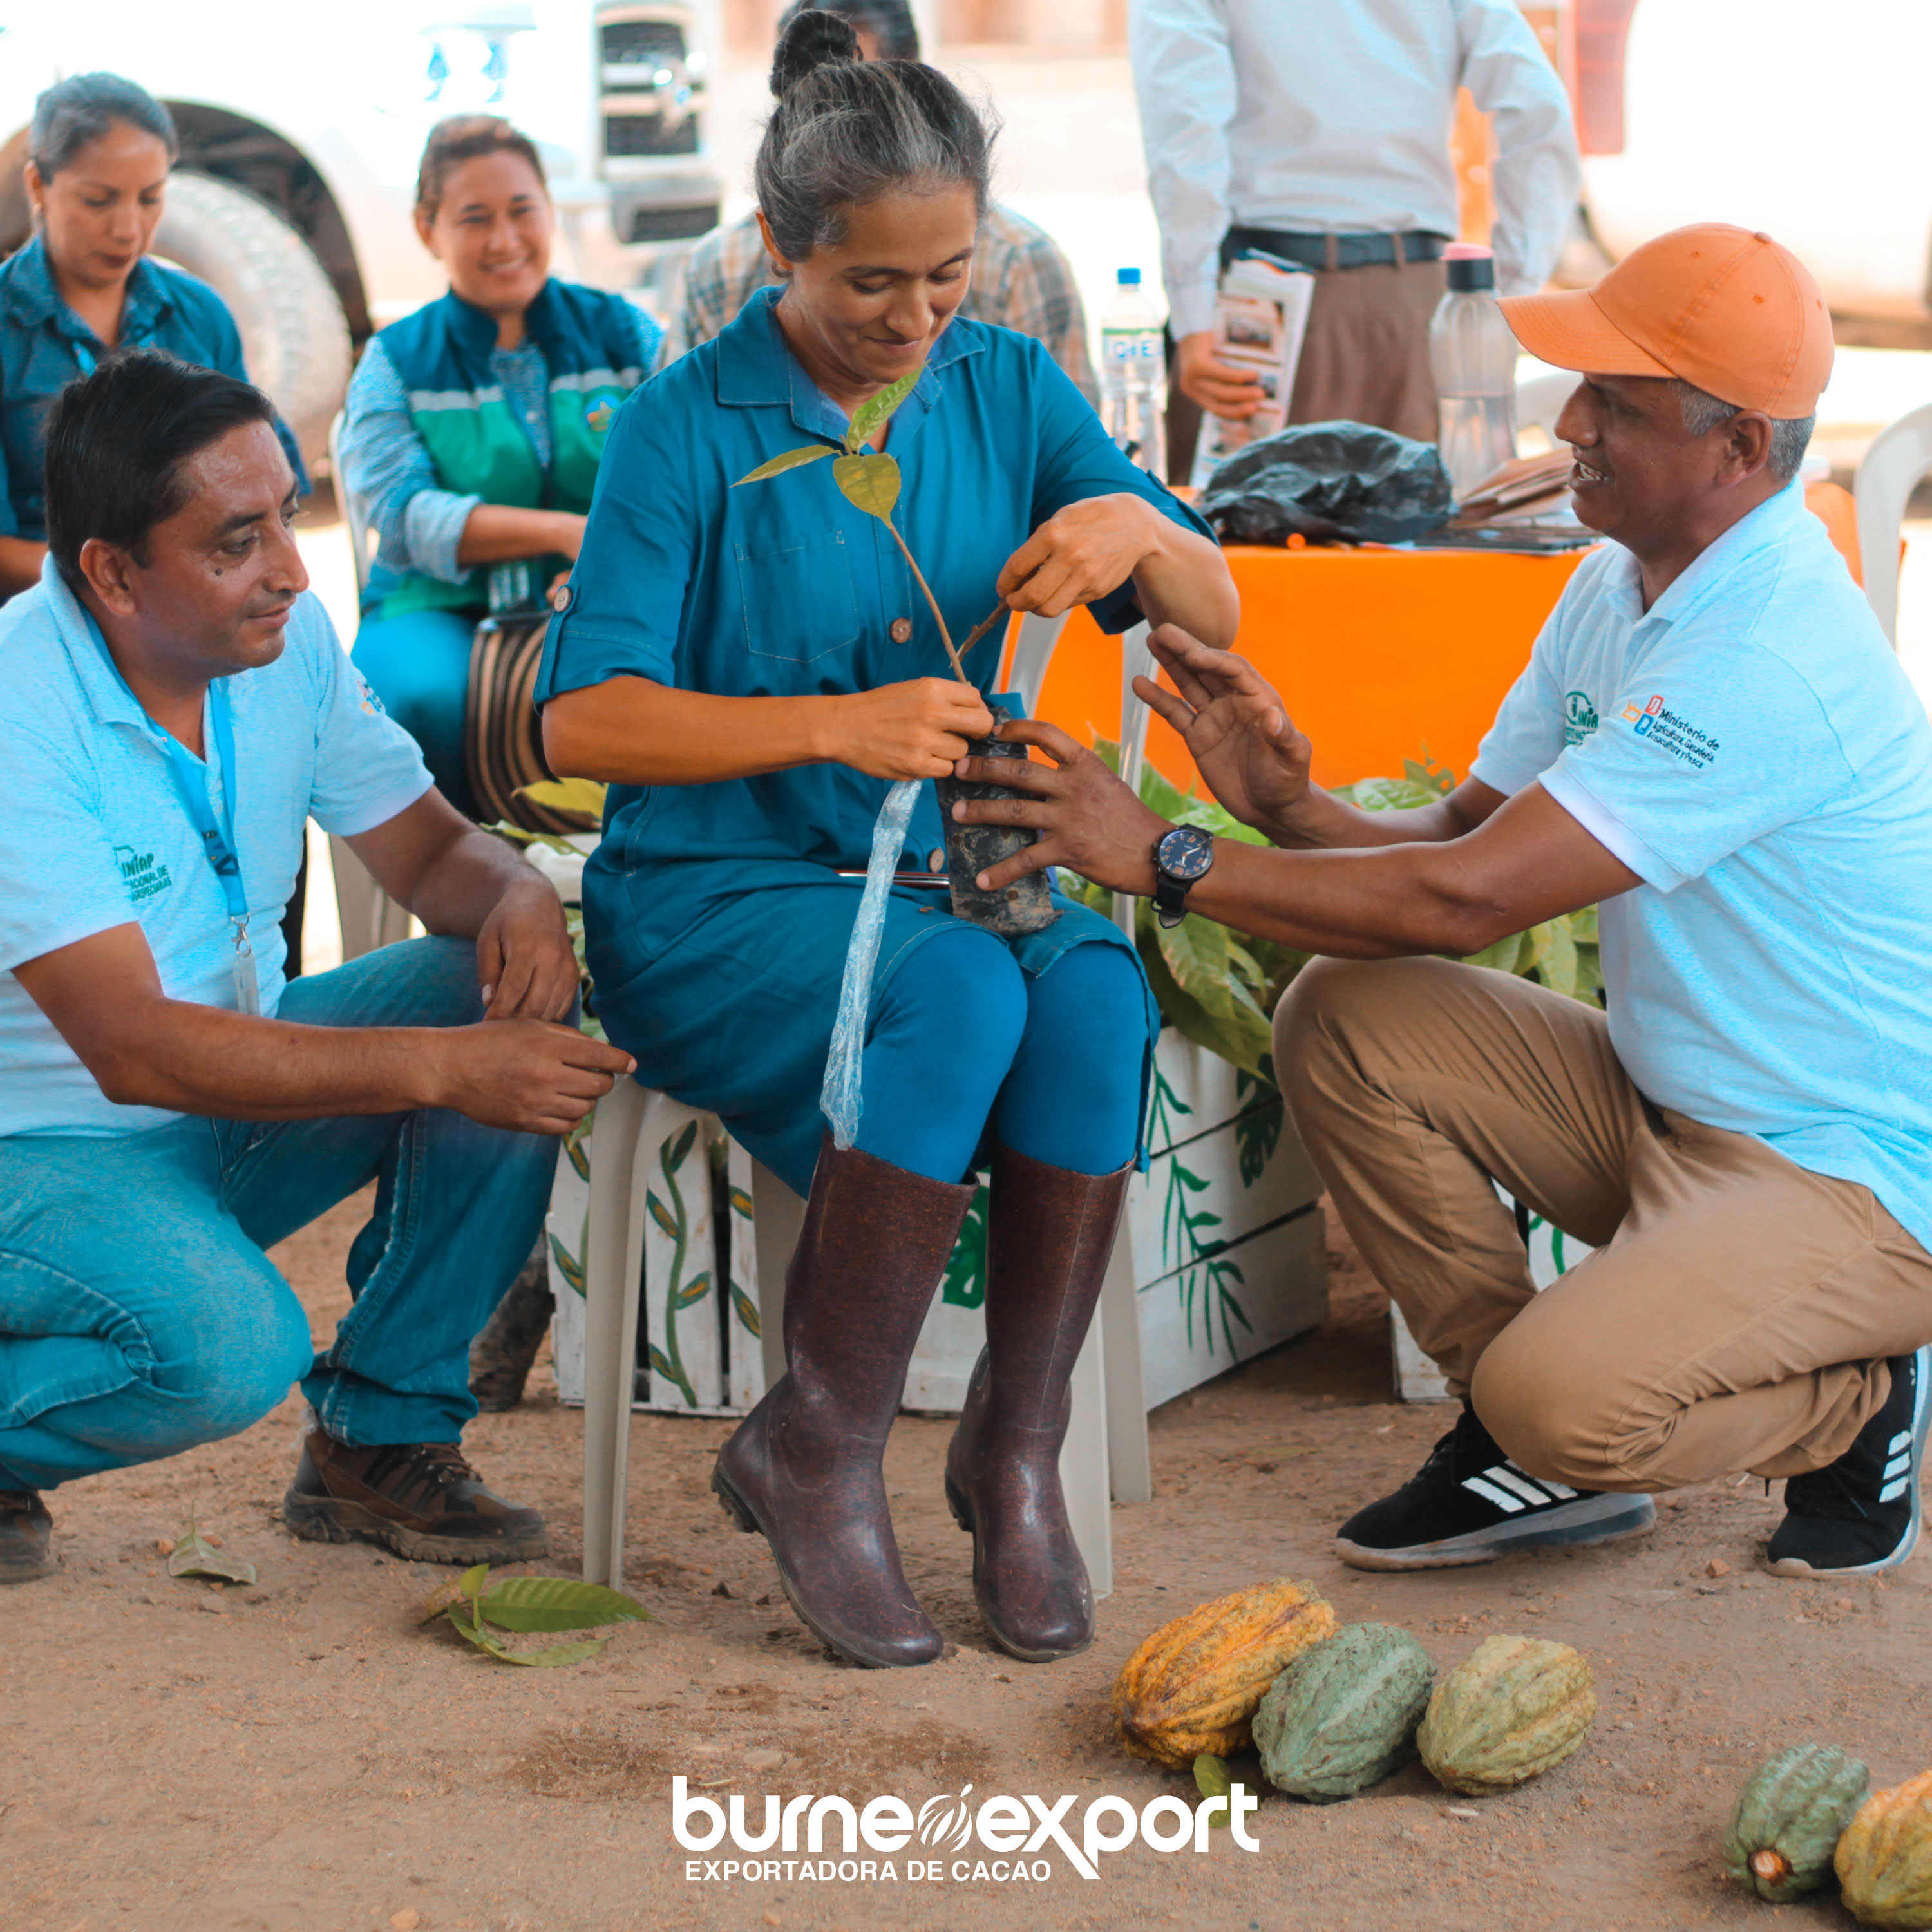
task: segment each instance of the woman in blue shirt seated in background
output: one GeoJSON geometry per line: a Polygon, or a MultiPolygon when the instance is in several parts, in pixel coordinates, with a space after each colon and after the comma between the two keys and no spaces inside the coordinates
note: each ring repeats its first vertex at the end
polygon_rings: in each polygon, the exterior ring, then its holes
{"type": "MultiPolygon", "coordinates": [[[[204,284],[146,256],[162,215],[167,180],[179,146],[169,110],[134,82],[108,73],[72,76],[39,95],[30,130],[25,179],[35,232],[0,268],[0,602],[38,581],[46,548],[42,500],[42,421],[55,394],[123,343],[164,349],[189,362],[248,380],[238,331],[222,298],[204,284]]],[[[304,491],[308,482],[292,436],[279,422],[277,429],[304,491]]]]}
{"type": "MultiPolygon", "coordinates": [[[[928,1663],[943,1640],[906,1581],[895,1542],[880,1462],[913,1348],[986,1159],[993,1172],[982,1354],[946,1463],[948,1503],[974,1538],[975,1597],[992,1641],[1029,1662],[1072,1654],[1092,1639],[1094,1605],[1057,1477],[1072,1367],[1093,1311],[1138,1146],[1144,1078],[1157,1021],[1136,953],[1112,923],[1061,898],[1054,923],[1012,940],[951,915],[945,892],[904,880],[892,891],[873,991],[855,1144],[823,1137],[818,1096],[874,823],[892,781],[943,776],[990,726],[997,646],[967,660],[973,686],[950,678],[937,627],[891,535],[843,497],[826,462],[734,488],[767,460],[803,445],[835,451],[854,411],[902,376],[918,380],[876,440],[902,472],[896,516],[939,602],[963,632],[995,601],[1050,615],[1084,602],[1115,632],[1148,615],[1225,645],[1238,608],[1224,560],[1199,520],[1115,448],[1089,405],[1037,341],[958,318],[986,196],[991,137],[951,81],[916,62],[862,60],[848,22],[809,10],[785,30],[755,177],[767,244],[784,279],[625,405],[538,688],[552,764],[611,783],[604,837],[585,874],[586,926],[598,1017],[649,1083],[708,1111],[809,1202],[783,1306],[787,1370],[720,1453],[712,1486],[740,1528],[764,1534],[794,1607],[840,1655],[872,1666],[928,1663]]],[[[932,788],[923,786],[908,842],[920,866],[944,833],[932,788]]]]}
{"type": "Polygon", "coordinates": [[[502,118],[475,114],[446,119],[431,130],[420,165],[415,220],[422,243],[448,269],[451,292],[381,332],[368,345],[350,387],[340,451],[344,480],[378,535],[378,550],[352,658],[392,716],[416,737],[440,789],[470,817],[478,812],[464,760],[464,705],[476,625],[492,609],[491,566],[522,562],[520,604],[542,592],[576,558],[607,433],[618,405],[655,366],[662,331],[622,296],[556,280],[549,274],[555,215],[536,146],[502,118]]]}

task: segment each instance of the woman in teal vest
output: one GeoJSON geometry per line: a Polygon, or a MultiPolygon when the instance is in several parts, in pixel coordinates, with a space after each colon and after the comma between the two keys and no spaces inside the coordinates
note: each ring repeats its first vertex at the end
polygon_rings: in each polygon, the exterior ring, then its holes
{"type": "Polygon", "coordinates": [[[481,114],[446,119],[432,130],[420,166],[415,220],[424,244],[448,268],[451,292],[384,330],[370,342],[350,387],[341,446],[343,477],[379,538],[352,658],[392,716],[416,738],[440,789],[461,811],[476,815],[463,756],[464,712],[472,632],[490,607],[492,567],[521,562],[538,592],[575,560],[608,430],[618,405],[654,367],[662,338],[658,326],[622,296],[556,280],[548,272],[554,214],[536,146],[505,120],[481,114]]]}

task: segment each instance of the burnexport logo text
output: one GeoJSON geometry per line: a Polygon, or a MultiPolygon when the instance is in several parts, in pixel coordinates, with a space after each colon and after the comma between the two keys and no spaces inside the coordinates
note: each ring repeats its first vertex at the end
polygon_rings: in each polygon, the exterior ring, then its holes
{"type": "Polygon", "coordinates": [[[704,1883],[839,1882],[1038,1883],[1054,1876],[1054,1853],[1086,1880],[1099,1880],[1102,1859],[1139,1844],[1158,1853],[1208,1855],[1220,1843],[1251,1854],[1261,1849],[1245,1823],[1259,1802],[1237,1782],[1228,1797],[1205,1797],[1192,1804],[1176,1795],[1159,1795],[1138,1808],[1117,1795],[1092,1796],[1076,1817],[1076,1795],[974,1797],[973,1786],[926,1798],[916,1811],[898,1796],[875,1796],[860,1807],[840,1796],[764,1796],[760,1821],[753,1828],[742,1795],[724,1801],[689,1793],[686,1778],[672,1780],[672,1832],[687,1852],[718,1854],[686,1861],[686,1882],[704,1883]]]}

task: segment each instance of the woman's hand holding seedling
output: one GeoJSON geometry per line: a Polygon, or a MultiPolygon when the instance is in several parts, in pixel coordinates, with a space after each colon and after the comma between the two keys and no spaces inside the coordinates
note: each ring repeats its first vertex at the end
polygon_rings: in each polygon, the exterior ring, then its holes
{"type": "Polygon", "coordinates": [[[929,677],[895,683],[832,700],[836,727],[826,756],[873,776],[893,781],[945,776],[967,753],[967,740],[984,736],[992,729],[992,716],[978,690],[951,679],[929,677]]]}

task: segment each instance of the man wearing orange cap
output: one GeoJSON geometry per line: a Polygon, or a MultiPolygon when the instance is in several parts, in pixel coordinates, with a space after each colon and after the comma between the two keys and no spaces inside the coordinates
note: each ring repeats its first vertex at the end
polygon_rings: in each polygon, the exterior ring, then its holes
{"type": "Polygon", "coordinates": [[[1310,746],[1250,666],[1168,629],[1154,643],[1180,694],[1136,687],[1180,732],[1221,802],[1286,851],[1223,842],[1159,820],[1092,755],[1046,724],[1008,727],[1055,762],[962,770],[1032,794],[962,815],[1037,826],[1046,836],[982,884],[1048,864],[1317,953],[1276,1013],[1275,1061],[1300,1130],[1358,1246],[1466,1407],[1418,1475],[1342,1526],[1343,1560],[1386,1570],[1483,1562],[1516,1546],[1604,1541],[1652,1526],[1650,1494],[1742,1471],[1789,1479],[1769,1562],[1780,1574],[1846,1575],[1902,1563],[1918,1538],[1932,1329],[1932,1028],[1922,987],[1932,937],[1932,724],[1795,480],[1833,354],[1826,305],[1803,265],[1763,234],[1706,224],[1646,244],[1588,292],[1516,297],[1502,306],[1526,348],[1584,376],[1556,427],[1574,450],[1576,513],[1611,539],[1578,568],[1464,782],[1436,806],[1368,814],[1310,784],[1310,746]],[[1446,959],[1592,903],[1600,904],[1606,1013],[1510,976],[1446,959]],[[1495,1182],[1597,1252],[1539,1296],[1495,1182]]]}

